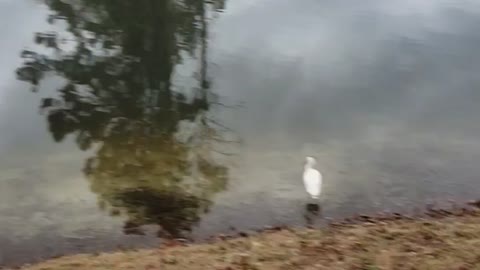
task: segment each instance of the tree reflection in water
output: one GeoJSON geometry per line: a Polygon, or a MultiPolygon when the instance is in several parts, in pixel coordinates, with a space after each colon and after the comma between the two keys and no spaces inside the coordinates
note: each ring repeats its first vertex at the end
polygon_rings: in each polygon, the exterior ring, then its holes
{"type": "Polygon", "coordinates": [[[178,236],[191,229],[199,220],[202,213],[208,210],[213,195],[227,187],[228,169],[220,164],[215,159],[219,142],[225,143],[226,128],[209,118],[208,113],[213,103],[218,103],[217,97],[211,92],[207,56],[209,14],[221,11],[225,6],[224,0],[207,1],[203,0],[143,0],[133,1],[87,0],[75,1],[45,0],[52,13],[47,20],[51,23],[63,22],[68,30],[64,32],[48,32],[35,34],[35,42],[45,48],[37,51],[25,50],[21,54],[25,60],[23,66],[17,69],[17,79],[30,82],[36,92],[42,79],[53,73],[65,79],[65,84],[58,91],[58,96],[43,99],[41,103],[42,112],[46,114],[50,131],[54,140],[61,143],[68,135],[74,136],[79,149],[97,149],[96,154],[86,162],[85,172],[93,190],[98,196],[99,206],[114,215],[126,215],[125,232],[138,234],[140,226],[148,224],[160,225],[159,235],[178,236]],[[175,68],[181,64],[195,66],[196,71],[190,79],[196,81],[187,93],[180,93],[178,85],[174,85],[175,68]],[[194,128],[187,134],[179,127],[181,123],[190,123],[194,128]]]}

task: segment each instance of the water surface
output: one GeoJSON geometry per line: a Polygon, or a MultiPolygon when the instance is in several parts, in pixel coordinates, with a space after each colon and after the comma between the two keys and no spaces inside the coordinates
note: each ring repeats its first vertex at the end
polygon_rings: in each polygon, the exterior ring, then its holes
{"type": "Polygon", "coordinates": [[[342,217],[361,211],[409,209],[432,201],[465,200],[478,197],[480,187],[478,183],[480,150],[479,106],[480,36],[476,28],[480,21],[480,5],[474,1],[364,1],[360,4],[349,1],[278,0],[154,1],[143,0],[129,3],[114,3],[110,1],[4,0],[0,2],[0,60],[0,264],[20,263],[71,252],[109,250],[121,247],[155,246],[165,237],[188,237],[202,239],[213,234],[280,224],[303,225],[311,221],[305,210],[306,200],[300,177],[304,155],[314,155],[325,178],[321,220],[342,217]]]}

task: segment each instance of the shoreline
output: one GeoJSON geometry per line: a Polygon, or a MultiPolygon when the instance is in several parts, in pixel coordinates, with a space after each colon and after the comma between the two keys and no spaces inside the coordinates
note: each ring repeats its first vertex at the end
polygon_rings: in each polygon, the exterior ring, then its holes
{"type": "Polygon", "coordinates": [[[108,269],[232,269],[325,269],[374,269],[429,269],[430,265],[436,269],[480,269],[471,267],[480,267],[480,200],[458,205],[445,209],[429,207],[422,214],[417,216],[394,213],[374,215],[359,215],[341,220],[330,222],[327,227],[318,229],[308,228],[290,228],[286,226],[270,227],[252,233],[240,232],[235,235],[219,235],[204,243],[191,243],[183,239],[166,241],[161,247],[157,248],[89,254],[72,255],[44,261],[16,268],[25,270],[108,269]]]}

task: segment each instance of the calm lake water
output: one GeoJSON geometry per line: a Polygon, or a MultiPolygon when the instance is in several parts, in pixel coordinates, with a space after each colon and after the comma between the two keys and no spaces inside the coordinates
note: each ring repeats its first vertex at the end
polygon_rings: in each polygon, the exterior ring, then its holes
{"type": "Polygon", "coordinates": [[[381,210],[411,209],[430,202],[479,198],[480,192],[480,41],[480,2],[473,0],[390,0],[343,1],[319,0],[232,0],[196,1],[150,0],[124,1],[0,0],[0,239],[0,265],[28,262],[61,254],[158,245],[162,237],[188,237],[199,240],[215,234],[282,224],[300,226],[312,222],[381,210]],[[305,210],[306,199],[301,180],[302,164],[306,155],[314,155],[325,177],[322,216],[312,217],[305,210]]]}

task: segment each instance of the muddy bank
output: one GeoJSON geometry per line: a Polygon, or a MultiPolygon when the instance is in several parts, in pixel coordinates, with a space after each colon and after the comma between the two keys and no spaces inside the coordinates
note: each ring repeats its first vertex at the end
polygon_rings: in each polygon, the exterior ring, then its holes
{"type": "Polygon", "coordinates": [[[480,202],[471,202],[470,204],[448,209],[429,209],[421,216],[407,216],[396,213],[374,216],[359,216],[339,222],[333,222],[325,229],[293,229],[275,226],[253,234],[244,233],[230,240],[228,236],[219,236],[210,243],[198,244],[190,244],[183,241],[170,241],[161,248],[132,251],[72,256],[60,258],[29,266],[24,266],[22,270],[111,269],[163,269],[172,270],[189,269],[193,270],[200,269],[330,269],[480,269],[480,202]]]}

